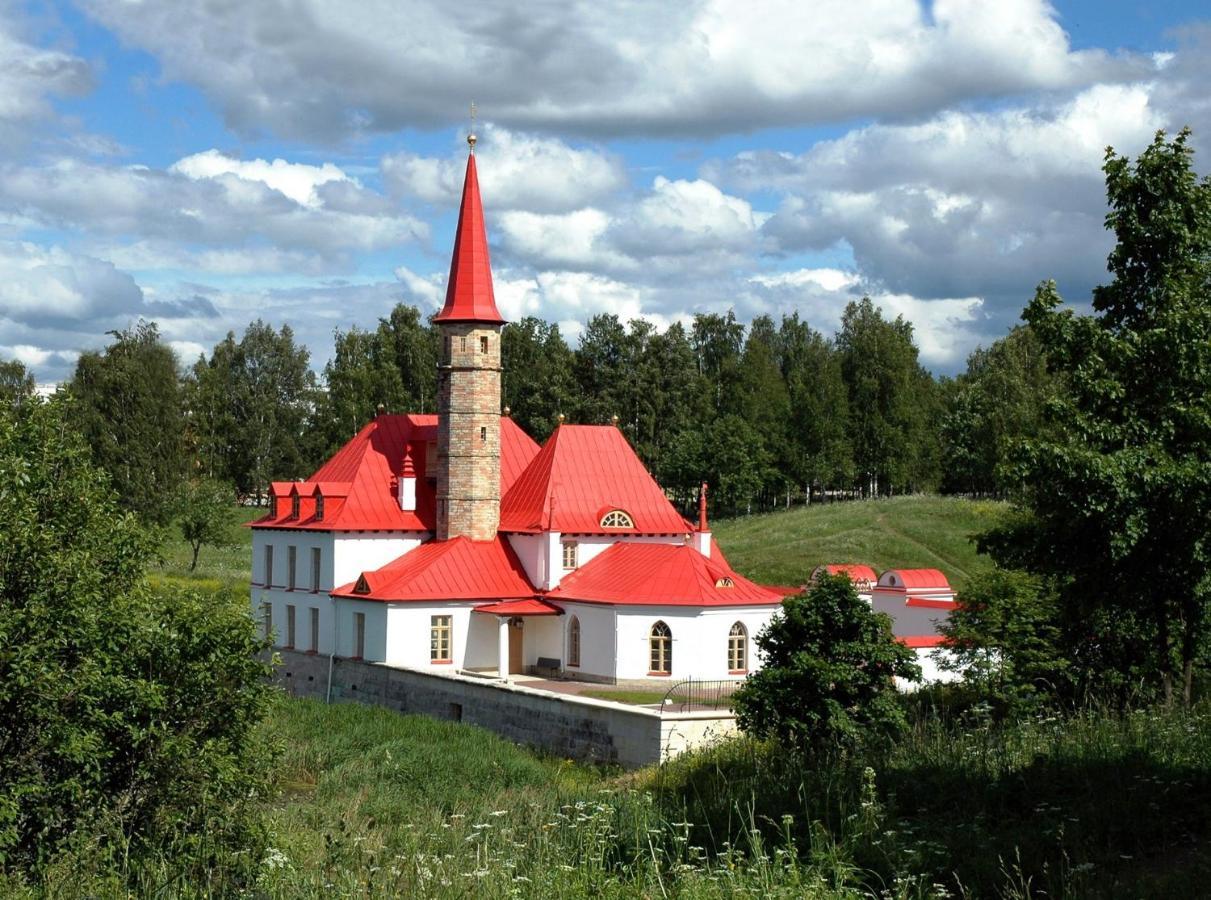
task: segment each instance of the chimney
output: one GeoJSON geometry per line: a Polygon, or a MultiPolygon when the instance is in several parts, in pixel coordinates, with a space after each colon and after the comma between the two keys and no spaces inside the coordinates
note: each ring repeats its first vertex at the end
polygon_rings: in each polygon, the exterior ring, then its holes
{"type": "Polygon", "coordinates": [[[712,535],[709,529],[707,518],[707,483],[703,482],[700,489],[698,525],[696,536],[696,547],[702,555],[709,558],[711,554],[711,541],[712,535]]]}
{"type": "Polygon", "coordinates": [[[410,442],[405,444],[404,453],[399,480],[399,501],[401,510],[413,512],[416,510],[416,491],[417,475],[412,453],[412,446],[410,442]]]}

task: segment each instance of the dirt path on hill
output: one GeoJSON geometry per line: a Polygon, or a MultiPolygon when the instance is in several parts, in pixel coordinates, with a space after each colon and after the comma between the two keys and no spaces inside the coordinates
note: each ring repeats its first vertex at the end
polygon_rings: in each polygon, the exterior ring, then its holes
{"type": "Polygon", "coordinates": [[[913,545],[920,548],[930,557],[942,564],[941,568],[945,568],[952,572],[960,576],[965,582],[970,578],[970,574],[962,567],[950,559],[941,555],[932,548],[888,523],[885,514],[881,513],[876,518],[876,522],[886,531],[903,539],[913,545]]]}

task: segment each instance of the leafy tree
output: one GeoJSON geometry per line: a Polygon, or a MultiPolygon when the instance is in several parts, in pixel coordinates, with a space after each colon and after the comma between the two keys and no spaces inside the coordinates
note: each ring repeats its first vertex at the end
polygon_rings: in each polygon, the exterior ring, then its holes
{"type": "Polygon", "coordinates": [[[1211,561],[1207,524],[1211,519],[1211,234],[1211,182],[1196,177],[1186,130],[1170,142],[1162,132],[1134,163],[1108,150],[1105,167],[1110,211],[1106,221],[1118,240],[1107,265],[1114,279],[1094,292],[1092,317],[1062,309],[1054,283],[1043,283],[1023,316],[1039,339],[1050,370],[1065,380],[1066,390],[1047,406],[1047,428],[1040,436],[1023,441],[1012,453],[1005,475],[1021,495],[1022,516],[985,536],[982,544],[1004,565],[1022,567],[1057,581],[1068,618],[1089,623],[1085,643],[1114,650],[1101,657],[1102,673],[1124,683],[1140,672],[1170,700],[1178,683],[1185,703],[1191,700],[1195,665],[1206,638],[1211,561]]]}
{"type": "Polygon", "coordinates": [[[155,323],[141,321],[133,328],[111,333],[115,339],[103,352],[82,353],[68,389],[75,399],[78,426],[92,450],[93,459],[109,476],[122,505],[154,523],[164,523],[170,515],[185,468],[185,428],[184,407],[176,359],[171,349],[162,343],[155,323]]]}
{"type": "Polygon", "coordinates": [[[910,324],[901,317],[889,322],[867,297],[860,302],[847,304],[837,340],[842,372],[849,396],[849,432],[856,472],[868,495],[886,494],[909,484],[914,473],[915,441],[926,426],[919,400],[923,384],[910,324]]]}
{"type": "Polygon", "coordinates": [[[790,414],[790,399],[779,363],[779,338],[772,321],[768,316],[761,316],[752,321],[740,360],[740,367],[734,394],[725,405],[733,412],[743,417],[761,437],[762,444],[770,456],[771,464],[760,492],[777,503],[777,494],[789,481],[784,474],[789,468],[791,453],[788,433],[790,414]]]}
{"type": "Polygon", "coordinates": [[[18,359],[8,361],[0,361],[0,404],[15,406],[29,401],[35,394],[36,385],[34,377],[18,359]]]}
{"type": "Polygon", "coordinates": [[[1029,327],[1020,326],[986,349],[980,347],[969,356],[965,373],[955,382],[953,393],[947,400],[940,433],[943,448],[944,490],[979,495],[998,495],[1004,493],[997,469],[1005,462],[1010,445],[1015,440],[1036,436],[1041,428],[1044,405],[1057,389],[1056,381],[1048,371],[1039,342],[1029,327]]]}
{"type": "Polygon", "coordinates": [[[200,550],[203,546],[222,547],[234,545],[230,532],[229,512],[234,495],[230,486],[210,479],[199,478],[187,482],[181,492],[177,520],[182,536],[192,550],[190,572],[196,569],[200,550]]]}
{"type": "Polygon", "coordinates": [[[707,480],[713,488],[709,496],[716,507],[731,512],[748,511],[752,500],[770,479],[770,456],[765,449],[762,437],[747,421],[737,415],[725,415],[713,421],[706,430],[702,444],[705,460],[706,472],[698,480],[707,480]]]}
{"type": "Polygon", "coordinates": [[[232,332],[215,347],[210,359],[200,359],[193,370],[189,391],[189,403],[204,474],[232,483],[240,494],[261,496],[271,480],[283,480],[306,476],[315,466],[320,449],[309,428],[317,400],[314,374],[310,371],[308,350],[295,344],[292,330],[286,325],[276,332],[259,319],[249,325],[239,343],[232,332]]]}
{"type": "Polygon", "coordinates": [[[764,658],[762,668],[748,678],[732,697],[740,728],[759,736],[772,736],[797,747],[819,750],[883,738],[904,728],[906,718],[893,679],[920,680],[920,671],[913,652],[893,638],[891,620],[885,614],[873,612],[846,576],[823,576],[806,595],[786,597],[781,608],[755,641],[764,658]]]}
{"type": "Polygon", "coordinates": [[[577,393],[573,374],[574,356],[564,340],[557,325],[547,323],[535,317],[527,317],[505,327],[502,333],[502,393],[505,406],[509,407],[511,416],[520,427],[537,440],[542,441],[557,427],[559,413],[569,414],[575,407],[577,393]]]}
{"type": "Polygon", "coordinates": [[[723,411],[733,392],[739,374],[740,360],[744,339],[744,326],[736,320],[733,310],[729,310],[726,316],[715,314],[697,314],[694,319],[691,334],[691,343],[697,358],[699,372],[711,386],[711,399],[717,411],[723,411]]]}
{"type": "Polygon", "coordinates": [[[797,314],[783,318],[779,332],[780,356],[790,404],[790,457],[787,464],[788,477],[803,485],[806,498],[810,501],[812,486],[825,488],[852,484],[853,464],[848,435],[848,392],[842,373],[840,356],[829,341],[800,320],[797,314]]]}
{"type": "Polygon", "coordinates": [[[626,420],[625,411],[630,394],[629,383],[634,375],[632,363],[634,358],[626,330],[616,315],[601,314],[591,318],[582,333],[580,343],[575,355],[574,370],[578,393],[577,418],[586,424],[605,424],[616,414],[626,420]]]}
{"type": "Polygon", "coordinates": [[[104,473],[92,464],[88,447],[72,425],[78,411],[61,398],[12,410],[0,408],[0,622],[0,850],[0,867],[33,878],[80,846],[100,847],[115,873],[137,882],[150,867],[207,885],[217,893],[234,893],[254,875],[266,841],[258,807],[267,783],[264,741],[255,731],[270,698],[267,666],[257,658],[266,646],[257,636],[244,599],[152,589],[143,574],[152,547],[137,518],[119,509],[104,473]]]}
{"type": "Polygon", "coordinates": [[[1041,703],[1073,696],[1070,650],[1055,593],[1038,578],[1019,571],[996,569],[972,579],[959,595],[959,604],[939,630],[949,640],[947,650],[938,656],[939,667],[962,674],[966,682],[1006,714],[1023,714],[1041,703]]]}

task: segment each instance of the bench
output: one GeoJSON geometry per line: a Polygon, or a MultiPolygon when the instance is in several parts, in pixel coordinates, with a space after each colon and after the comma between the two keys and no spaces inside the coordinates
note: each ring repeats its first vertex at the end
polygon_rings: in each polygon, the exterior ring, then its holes
{"type": "Polygon", "coordinates": [[[538,657],[536,665],[532,668],[535,675],[546,677],[555,677],[561,674],[561,662],[558,658],[542,657],[538,657]]]}

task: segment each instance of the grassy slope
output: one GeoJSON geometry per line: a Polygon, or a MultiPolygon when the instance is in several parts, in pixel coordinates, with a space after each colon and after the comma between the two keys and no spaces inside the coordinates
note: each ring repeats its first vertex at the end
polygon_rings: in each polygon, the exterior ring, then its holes
{"type": "Polygon", "coordinates": [[[228,545],[222,547],[202,546],[195,571],[189,569],[193,551],[182,538],[178,527],[174,523],[167,531],[160,551],[163,562],[153,572],[160,577],[202,588],[225,586],[233,586],[242,591],[247,589],[250,578],[251,552],[251,530],[244,524],[262,516],[265,510],[258,508],[232,506],[229,512],[228,545]]]}
{"type": "Polygon", "coordinates": [[[868,563],[879,571],[895,567],[937,567],[946,573],[954,586],[960,589],[971,576],[990,567],[989,561],[977,554],[972,536],[992,526],[1003,513],[1004,504],[940,497],[904,497],[887,500],[837,503],[796,508],[789,511],[718,521],[712,526],[723,551],[737,571],[765,584],[799,585],[816,565],[824,563],[868,563]]]}

